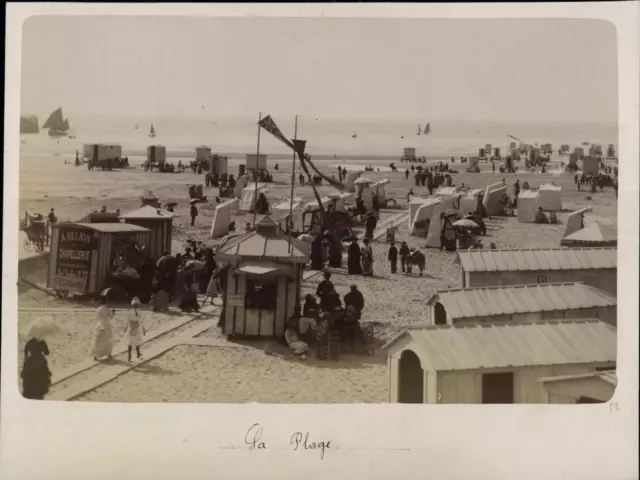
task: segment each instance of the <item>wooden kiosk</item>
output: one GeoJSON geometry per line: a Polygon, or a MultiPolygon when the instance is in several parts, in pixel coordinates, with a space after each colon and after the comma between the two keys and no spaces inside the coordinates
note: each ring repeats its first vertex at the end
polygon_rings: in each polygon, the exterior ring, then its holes
{"type": "Polygon", "coordinates": [[[148,247],[151,258],[159,258],[165,250],[171,251],[173,223],[173,218],[178,216],[171,212],[148,205],[146,205],[138,209],[120,216],[125,223],[146,228],[150,230],[148,247]]]}
{"type": "Polygon", "coordinates": [[[55,291],[60,295],[65,296],[70,293],[81,294],[98,294],[107,286],[109,273],[115,257],[122,252],[134,241],[140,244],[148,244],[150,230],[140,226],[123,223],[58,223],[51,225],[52,231],[50,255],[47,278],[47,287],[55,291]]]}
{"type": "Polygon", "coordinates": [[[254,231],[235,238],[218,252],[217,259],[228,266],[226,284],[223,293],[222,319],[225,335],[240,337],[283,337],[287,320],[296,314],[296,307],[300,305],[301,286],[303,267],[309,260],[309,245],[303,242],[280,234],[278,224],[267,215],[256,223],[254,231]]]}

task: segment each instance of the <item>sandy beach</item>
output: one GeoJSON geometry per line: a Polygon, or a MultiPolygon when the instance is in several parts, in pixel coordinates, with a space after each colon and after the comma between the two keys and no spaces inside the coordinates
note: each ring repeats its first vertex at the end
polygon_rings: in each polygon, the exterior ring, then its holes
{"type": "MultiPolygon", "coordinates": [[[[397,239],[422,250],[427,258],[426,274],[422,277],[391,273],[387,258],[388,247],[383,237],[374,242],[374,277],[348,276],[345,269],[332,270],[335,285],[341,295],[347,293],[349,284],[356,283],[365,297],[364,319],[374,323],[378,349],[372,357],[353,354],[343,355],[339,361],[321,361],[310,357],[304,362],[293,356],[287,347],[276,342],[228,342],[216,327],[189,342],[182,341],[161,355],[78,398],[83,401],[130,402],[204,402],[335,403],[384,402],[388,399],[386,357],[379,347],[406,327],[420,325],[427,320],[426,301],[437,289],[456,286],[458,276],[456,254],[425,248],[425,238],[409,237],[405,221],[397,229],[397,239]]],[[[119,172],[90,172],[85,168],[64,164],[65,157],[51,156],[46,164],[39,158],[24,158],[21,167],[21,210],[46,212],[55,207],[59,219],[76,220],[102,206],[127,212],[140,206],[139,195],[149,189],[164,202],[178,201],[173,247],[175,252],[183,249],[185,240],[190,238],[212,243],[208,238],[215,203],[202,204],[195,228],[189,225],[187,191],[189,184],[203,182],[202,176],[190,173],[168,174],[145,172],[139,167],[119,172]]],[[[498,248],[542,248],[557,247],[564,231],[564,221],[570,211],[589,206],[594,208],[586,220],[616,224],[617,201],[611,187],[594,194],[576,191],[572,175],[554,171],[544,174],[492,174],[489,164],[481,164],[482,173],[460,173],[452,175],[454,184],[478,188],[505,179],[511,195],[515,179],[527,180],[532,187],[551,182],[563,186],[563,206],[558,225],[522,224],[514,217],[491,218],[487,222],[488,232],[483,244],[495,243],[498,248]]],[[[54,373],[86,359],[94,324],[93,306],[54,298],[32,287],[22,285],[19,292],[20,328],[45,309],[50,309],[64,333],[50,339],[50,365],[54,373]]],[[[426,187],[415,187],[412,176],[405,180],[404,170],[408,166],[397,162],[400,172],[366,172],[373,181],[388,177],[387,195],[406,209],[408,189],[422,196],[427,196],[426,187]]],[[[272,205],[290,196],[290,162],[274,172],[274,183],[269,185],[268,197],[272,205]]],[[[46,261],[41,260],[22,273],[35,283],[44,284],[46,261]]],[[[151,314],[148,329],[152,331],[167,323],[175,314],[151,314]]],[[[295,194],[308,201],[313,199],[312,187],[296,185],[295,194]]],[[[304,281],[302,294],[314,293],[319,280],[317,276],[304,281]]],[[[324,196],[334,189],[322,185],[318,192],[324,196]]],[[[119,313],[114,324],[115,336],[120,332],[119,313]]],[[[330,175],[336,171],[324,163],[322,170],[330,175]]],[[[205,194],[213,197],[216,189],[205,189],[205,194]]],[[[464,171],[464,166],[456,162],[452,167],[464,171]]],[[[19,340],[21,350],[25,340],[22,333],[19,340]]]]}

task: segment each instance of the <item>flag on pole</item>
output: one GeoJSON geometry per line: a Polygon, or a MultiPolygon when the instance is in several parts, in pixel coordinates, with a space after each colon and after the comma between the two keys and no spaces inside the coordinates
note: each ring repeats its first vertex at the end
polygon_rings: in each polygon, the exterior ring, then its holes
{"type": "Polygon", "coordinates": [[[279,140],[289,147],[294,148],[293,144],[288,140],[280,130],[277,125],[273,120],[270,115],[268,115],[262,119],[258,122],[260,126],[270,133],[279,140]]]}
{"type": "Polygon", "coordinates": [[[520,139],[512,135],[508,134],[508,137],[517,141],[524,143],[525,142],[520,139]]]}
{"type": "Polygon", "coordinates": [[[302,140],[294,139],[296,140],[292,140],[293,144],[293,148],[300,158],[303,158],[305,155],[306,140],[302,140]]]}

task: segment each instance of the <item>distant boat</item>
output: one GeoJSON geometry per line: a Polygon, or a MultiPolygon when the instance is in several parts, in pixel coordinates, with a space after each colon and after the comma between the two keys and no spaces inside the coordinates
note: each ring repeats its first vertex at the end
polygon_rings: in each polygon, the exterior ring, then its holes
{"type": "Polygon", "coordinates": [[[427,135],[430,134],[430,125],[431,124],[427,123],[423,133],[427,135]]]}
{"type": "Polygon", "coordinates": [[[42,127],[44,129],[48,129],[48,135],[54,137],[67,136],[70,126],[68,120],[63,117],[62,111],[61,107],[57,109],[51,113],[47,120],[42,127]]]}
{"type": "Polygon", "coordinates": [[[402,139],[404,139],[404,136],[399,137],[402,139]]]}
{"type": "Polygon", "coordinates": [[[357,138],[357,134],[355,133],[353,134],[352,134],[351,138],[357,138]]]}
{"type": "Polygon", "coordinates": [[[154,127],[152,123],[150,130],[149,136],[150,138],[154,138],[156,136],[156,132],[154,127]]]}
{"type": "Polygon", "coordinates": [[[416,134],[417,135],[421,135],[422,133],[421,125],[419,123],[418,128],[418,130],[416,134]]]}
{"type": "Polygon", "coordinates": [[[589,145],[589,142],[585,142],[587,141],[583,142],[582,143],[583,146],[589,145]]]}
{"type": "Polygon", "coordinates": [[[137,124],[136,122],[135,129],[136,130],[140,129],[139,128],[138,122],[137,124]]]}

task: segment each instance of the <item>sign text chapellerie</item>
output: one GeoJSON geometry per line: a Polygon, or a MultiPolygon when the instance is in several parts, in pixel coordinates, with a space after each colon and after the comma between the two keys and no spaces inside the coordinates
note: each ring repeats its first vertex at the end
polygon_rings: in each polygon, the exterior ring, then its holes
{"type": "Polygon", "coordinates": [[[84,230],[79,230],[72,227],[64,228],[60,227],[60,234],[56,256],[56,269],[53,281],[55,289],[71,291],[82,293],[86,292],[91,265],[93,242],[92,235],[84,230]]]}

